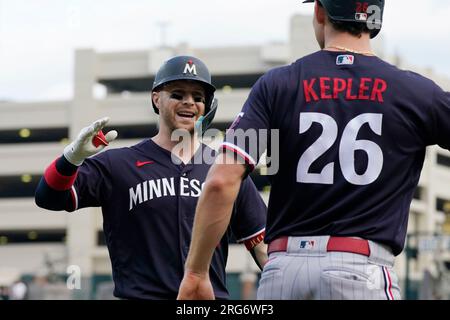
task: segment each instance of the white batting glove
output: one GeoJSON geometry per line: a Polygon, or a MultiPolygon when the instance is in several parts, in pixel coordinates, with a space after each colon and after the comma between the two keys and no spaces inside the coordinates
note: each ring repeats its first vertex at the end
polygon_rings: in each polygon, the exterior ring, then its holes
{"type": "Polygon", "coordinates": [[[105,117],[96,121],[89,126],[82,129],[79,134],[77,138],[65,148],[63,153],[65,158],[71,163],[76,166],[80,166],[85,159],[96,154],[102,150],[111,142],[117,138],[118,132],[115,130],[110,131],[105,135],[103,141],[102,137],[97,135],[105,126],[109,122],[109,117],[105,117]],[[94,137],[100,144],[96,147],[93,142],[94,137]]]}

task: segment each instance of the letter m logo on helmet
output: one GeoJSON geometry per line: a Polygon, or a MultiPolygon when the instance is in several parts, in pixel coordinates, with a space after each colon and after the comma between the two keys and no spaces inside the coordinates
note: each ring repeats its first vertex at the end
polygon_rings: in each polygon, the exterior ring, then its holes
{"type": "Polygon", "coordinates": [[[195,75],[197,75],[197,71],[196,66],[191,59],[186,64],[184,69],[183,74],[185,74],[189,73],[195,75]]]}

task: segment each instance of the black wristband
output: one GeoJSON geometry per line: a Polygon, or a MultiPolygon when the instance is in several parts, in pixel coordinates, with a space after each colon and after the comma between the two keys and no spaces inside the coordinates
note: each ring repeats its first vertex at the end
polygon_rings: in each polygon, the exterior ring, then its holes
{"type": "Polygon", "coordinates": [[[56,162],[56,167],[58,172],[63,175],[66,176],[71,176],[74,174],[75,174],[79,167],[74,165],[71,163],[62,155],[56,162]]]}

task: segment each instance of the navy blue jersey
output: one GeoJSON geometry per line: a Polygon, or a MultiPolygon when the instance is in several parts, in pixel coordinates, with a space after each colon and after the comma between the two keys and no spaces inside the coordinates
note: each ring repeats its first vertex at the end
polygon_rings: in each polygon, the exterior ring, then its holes
{"type": "MultiPolygon", "coordinates": [[[[172,162],[171,152],[162,148],[149,139],[131,147],[108,150],[84,161],[80,168],[70,192],[73,202],[66,210],[70,211],[85,207],[101,207],[103,216],[103,228],[112,264],[112,272],[115,285],[114,296],[130,299],[175,299],[183,276],[185,260],[188,253],[196,205],[210,165],[204,164],[176,164],[172,162]]],[[[247,178],[242,185],[233,209],[230,227],[215,250],[210,269],[210,276],[216,297],[222,299],[228,298],[225,269],[227,260],[229,239],[232,233],[238,242],[249,242],[264,234],[266,214],[266,207],[251,179],[247,178]]],[[[45,194],[50,194],[43,179],[37,193],[40,203],[47,201],[45,194]]],[[[203,144],[194,155],[197,159],[202,153],[214,157],[216,152],[203,144]]],[[[59,191],[51,191],[56,199],[59,191]]],[[[44,203],[45,207],[50,208],[50,204],[44,203]]],[[[46,174],[47,182],[52,183],[46,174]]]]}
{"type": "MultiPolygon", "coordinates": [[[[281,236],[307,236],[318,235],[355,236],[389,245],[396,255],[402,251],[406,235],[409,209],[423,164],[426,146],[436,144],[450,150],[450,96],[430,80],[412,72],[402,71],[374,56],[324,51],[320,51],[303,58],[288,66],[277,68],[266,73],[254,86],[241,112],[232,125],[230,129],[279,129],[279,171],[270,178],[272,187],[269,202],[265,242],[281,236]]],[[[233,151],[241,156],[252,169],[258,161],[265,147],[251,148],[259,144],[236,138],[233,130],[229,130],[222,147],[233,151]]],[[[268,139],[269,150],[275,142],[268,139]]]]}

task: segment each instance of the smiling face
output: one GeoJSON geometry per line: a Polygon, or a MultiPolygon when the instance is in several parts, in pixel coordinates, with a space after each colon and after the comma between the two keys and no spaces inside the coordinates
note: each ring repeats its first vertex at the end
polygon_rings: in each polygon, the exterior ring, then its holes
{"type": "Polygon", "coordinates": [[[152,93],[152,98],[155,105],[159,110],[160,120],[160,128],[168,129],[169,133],[176,129],[185,129],[192,133],[194,130],[194,126],[199,117],[203,115],[205,110],[205,91],[202,85],[198,83],[190,81],[175,81],[167,84],[159,91],[152,93]]]}

